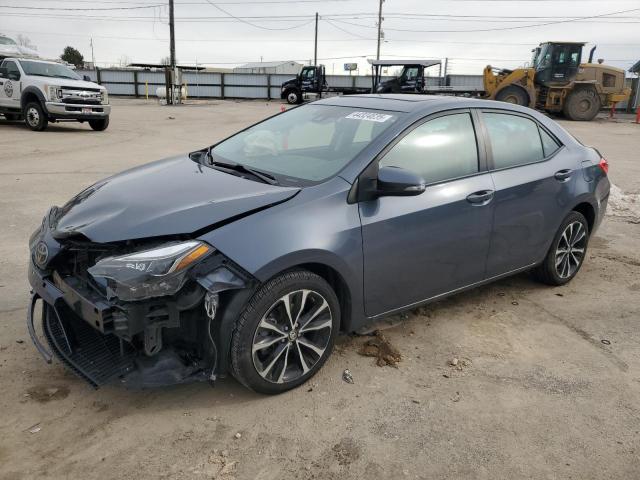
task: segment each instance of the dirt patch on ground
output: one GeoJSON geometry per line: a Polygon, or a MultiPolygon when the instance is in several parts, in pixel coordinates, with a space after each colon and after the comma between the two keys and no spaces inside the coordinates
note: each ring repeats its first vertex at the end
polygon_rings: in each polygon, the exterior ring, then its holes
{"type": "Polygon", "coordinates": [[[338,443],[331,448],[339,465],[344,466],[348,465],[358,460],[361,455],[361,450],[357,443],[352,438],[344,438],[338,443]]]}
{"type": "Polygon", "coordinates": [[[376,357],[376,364],[381,367],[388,365],[397,368],[397,363],[402,360],[402,356],[398,349],[392,345],[389,341],[381,332],[377,331],[374,338],[367,340],[362,346],[359,351],[360,355],[372,357],[376,357]]]}
{"type": "Polygon", "coordinates": [[[50,401],[65,399],[69,394],[69,388],[64,386],[41,385],[39,386],[35,386],[28,389],[25,394],[26,397],[34,400],[39,403],[46,403],[50,401]]]}

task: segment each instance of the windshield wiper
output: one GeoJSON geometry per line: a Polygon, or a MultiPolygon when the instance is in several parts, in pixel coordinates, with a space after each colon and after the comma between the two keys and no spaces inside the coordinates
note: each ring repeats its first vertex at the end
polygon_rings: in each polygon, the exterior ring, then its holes
{"type": "Polygon", "coordinates": [[[272,185],[278,185],[278,182],[274,176],[251,168],[239,163],[217,161],[213,159],[210,149],[207,150],[208,164],[211,166],[242,173],[249,174],[263,182],[272,185]]]}

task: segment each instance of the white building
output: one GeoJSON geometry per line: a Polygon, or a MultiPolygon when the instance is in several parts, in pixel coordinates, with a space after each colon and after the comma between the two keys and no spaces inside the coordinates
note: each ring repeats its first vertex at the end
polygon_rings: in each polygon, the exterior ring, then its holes
{"type": "Polygon", "coordinates": [[[233,73],[273,74],[290,74],[294,75],[298,74],[303,65],[294,61],[275,61],[273,62],[254,62],[241,65],[233,69],[233,73]]]}

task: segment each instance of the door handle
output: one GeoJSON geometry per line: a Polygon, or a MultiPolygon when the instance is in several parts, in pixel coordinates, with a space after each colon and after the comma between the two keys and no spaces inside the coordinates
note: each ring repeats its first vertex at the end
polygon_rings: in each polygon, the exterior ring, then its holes
{"type": "Polygon", "coordinates": [[[482,206],[488,204],[492,199],[495,191],[489,190],[483,190],[481,191],[475,192],[467,196],[466,198],[468,202],[475,206],[482,206]]]}
{"type": "Polygon", "coordinates": [[[570,177],[572,173],[572,169],[562,169],[564,170],[557,171],[554,175],[555,179],[562,182],[567,181],[570,177]]]}

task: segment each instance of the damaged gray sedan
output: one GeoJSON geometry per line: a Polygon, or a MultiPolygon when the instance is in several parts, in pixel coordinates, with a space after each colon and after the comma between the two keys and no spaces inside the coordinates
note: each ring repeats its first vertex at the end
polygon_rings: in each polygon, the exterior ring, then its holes
{"type": "Polygon", "coordinates": [[[49,363],[54,357],[95,387],[115,381],[134,388],[214,380],[230,373],[242,384],[261,393],[278,393],[300,385],[316,373],[327,360],[339,332],[351,332],[376,319],[524,270],[532,270],[543,283],[562,285],[575,277],[584,260],[589,237],[603,218],[609,192],[606,161],[593,149],[583,146],[551,120],[531,110],[507,104],[449,97],[371,95],[328,99],[278,114],[207,148],[126,171],[92,185],[61,207],[52,207],[30,239],[29,280],[33,290],[27,325],[36,347],[49,363]]]}

